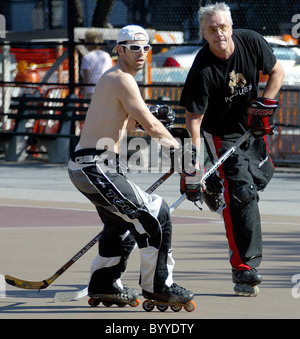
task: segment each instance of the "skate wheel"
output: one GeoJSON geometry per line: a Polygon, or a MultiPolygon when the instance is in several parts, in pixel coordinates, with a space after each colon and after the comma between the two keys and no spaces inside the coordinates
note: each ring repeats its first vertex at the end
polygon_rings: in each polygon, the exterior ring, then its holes
{"type": "Polygon", "coordinates": [[[140,305],[140,301],[141,300],[137,299],[131,303],[130,306],[132,307],[136,307],[140,305]]]}
{"type": "Polygon", "coordinates": [[[234,291],[236,295],[239,295],[249,297],[254,297],[258,296],[259,292],[259,290],[258,286],[250,286],[250,287],[246,285],[242,285],[236,284],[234,287],[234,291]]]}
{"type": "Polygon", "coordinates": [[[157,309],[161,312],[165,312],[168,308],[168,306],[164,305],[157,305],[157,309]]]}
{"type": "Polygon", "coordinates": [[[235,285],[234,288],[235,295],[242,295],[242,291],[240,289],[240,287],[239,289],[237,285],[235,285]]]}
{"type": "Polygon", "coordinates": [[[106,301],[102,301],[103,305],[106,307],[110,307],[114,304],[112,302],[106,301]]]}
{"type": "Polygon", "coordinates": [[[236,285],[234,288],[235,295],[244,295],[244,292],[240,289],[242,288],[240,288],[236,285]]]}
{"type": "Polygon", "coordinates": [[[145,311],[150,312],[154,309],[154,305],[152,304],[147,300],[145,300],[142,305],[142,306],[145,311]]]}
{"type": "Polygon", "coordinates": [[[196,304],[195,302],[191,300],[192,301],[187,302],[184,306],[184,308],[187,312],[191,312],[195,310],[196,308],[196,304]]]}
{"type": "Polygon", "coordinates": [[[93,298],[91,298],[88,300],[88,304],[92,307],[97,307],[100,303],[100,301],[93,298]]]}
{"type": "Polygon", "coordinates": [[[182,309],[182,306],[178,305],[173,305],[169,307],[173,310],[171,311],[178,312],[182,309]]]}
{"type": "Polygon", "coordinates": [[[258,296],[259,292],[259,290],[258,286],[254,286],[254,292],[252,294],[253,298],[254,297],[258,296]]]}

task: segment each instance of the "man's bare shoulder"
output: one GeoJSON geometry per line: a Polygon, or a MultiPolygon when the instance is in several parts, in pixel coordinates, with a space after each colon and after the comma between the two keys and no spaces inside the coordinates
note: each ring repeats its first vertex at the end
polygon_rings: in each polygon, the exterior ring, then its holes
{"type": "Polygon", "coordinates": [[[102,77],[104,79],[114,81],[118,81],[123,79],[126,81],[134,80],[133,76],[126,72],[115,66],[104,73],[102,77]]]}
{"type": "Polygon", "coordinates": [[[132,95],[137,96],[140,92],[137,84],[134,78],[131,74],[124,71],[118,68],[113,68],[106,72],[100,79],[98,87],[103,91],[105,88],[110,91],[116,95],[121,99],[121,98],[125,99],[132,95]]]}

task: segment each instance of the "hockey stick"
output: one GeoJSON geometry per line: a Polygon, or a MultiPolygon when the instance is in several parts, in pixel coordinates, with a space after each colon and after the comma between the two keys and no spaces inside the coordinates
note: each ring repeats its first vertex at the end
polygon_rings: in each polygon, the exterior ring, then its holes
{"type": "MultiPolygon", "coordinates": [[[[215,163],[215,164],[211,166],[209,170],[206,171],[201,179],[201,182],[204,181],[218,169],[231,155],[235,152],[237,148],[251,136],[251,132],[249,129],[245,134],[238,139],[235,144],[228,149],[215,163]]],[[[183,194],[170,208],[170,213],[172,213],[186,198],[186,194],[183,194]]]]}
{"type": "MultiPolygon", "coordinates": [[[[32,289],[39,290],[47,288],[51,284],[60,276],[70,267],[76,262],[89,250],[97,243],[102,233],[102,231],[97,235],[86,245],[79,251],[76,254],[48,279],[40,281],[29,281],[17,278],[9,275],[5,275],[5,279],[6,283],[15,287],[26,289],[32,289]]],[[[149,195],[155,190],[173,174],[175,170],[171,169],[166,173],[147,189],[146,191],[149,195]]]]}
{"type": "MultiPolygon", "coordinates": [[[[205,172],[201,180],[204,181],[218,169],[235,151],[242,143],[248,139],[252,132],[247,131],[242,137],[238,139],[236,143],[231,147],[217,160],[215,164],[210,167],[210,169],[205,172]]],[[[54,302],[65,302],[78,299],[85,297],[88,293],[88,289],[87,287],[82,290],[70,292],[57,292],[54,297],[54,302]]],[[[176,200],[170,208],[169,207],[170,214],[177,208],[181,205],[186,198],[186,194],[183,194],[180,198],[176,200]]],[[[167,173],[154,183],[151,187],[155,187],[168,173],[167,173]]],[[[170,172],[172,171],[175,172],[171,168],[170,172]]]]}
{"type": "MultiPolygon", "coordinates": [[[[83,289],[78,291],[64,292],[57,292],[52,300],[56,303],[57,302],[66,302],[74,300],[80,299],[88,295],[88,286],[83,289]]],[[[147,193],[151,193],[149,191],[153,192],[156,188],[160,186],[166,179],[174,173],[174,169],[172,169],[164,175],[153,184],[147,191],[147,193]]],[[[174,209],[174,203],[170,209],[173,208],[172,211],[175,211],[173,210],[181,204],[179,203],[174,209]]]]}

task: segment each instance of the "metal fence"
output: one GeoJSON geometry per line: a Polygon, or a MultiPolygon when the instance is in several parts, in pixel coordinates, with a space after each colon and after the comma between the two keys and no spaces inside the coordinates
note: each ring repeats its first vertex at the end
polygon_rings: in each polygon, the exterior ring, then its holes
{"type": "MultiPolygon", "coordinates": [[[[185,39],[198,39],[198,32],[197,13],[200,6],[210,3],[214,3],[217,1],[201,0],[122,0],[71,0],[75,13],[75,22],[77,27],[105,27],[109,26],[120,27],[129,23],[139,24],[147,28],[152,28],[158,30],[176,30],[185,32],[185,39]]],[[[295,14],[300,13],[300,5],[298,0],[227,0],[226,2],[231,8],[235,28],[247,28],[255,30],[264,35],[276,35],[289,33],[293,25],[292,18],[295,14]]],[[[39,29],[67,28],[67,22],[68,0],[1,0],[0,5],[0,13],[6,17],[7,31],[29,31],[39,29]]]]}
{"type": "MultiPolygon", "coordinates": [[[[169,96],[173,100],[178,100],[178,96],[196,52],[201,48],[201,37],[199,33],[197,14],[200,6],[217,1],[180,0],[18,0],[0,1],[0,77],[1,85],[0,102],[1,112],[9,113],[10,98],[28,91],[40,96],[64,97],[71,92],[81,96],[85,86],[80,73],[80,66],[83,57],[88,51],[84,33],[92,27],[98,27],[104,38],[101,48],[106,51],[114,58],[111,52],[120,27],[129,24],[140,24],[148,30],[153,48],[143,71],[138,74],[137,81],[142,87],[142,92],[145,99],[153,99],[163,96],[169,96]],[[186,64],[176,62],[176,53],[183,47],[185,52],[190,56],[186,64]]],[[[300,163],[299,137],[300,133],[300,109],[298,100],[300,84],[300,53],[297,45],[300,34],[300,4],[298,0],[245,0],[225,2],[230,6],[235,28],[245,28],[252,29],[260,33],[273,43],[275,53],[284,66],[286,73],[286,80],[279,96],[282,108],[277,118],[278,126],[277,133],[270,141],[270,150],[279,163],[300,163]]],[[[2,118],[0,129],[6,128],[2,118]]]]}
{"type": "MultiPolygon", "coordinates": [[[[276,126],[274,135],[270,136],[267,136],[267,140],[269,151],[275,164],[279,166],[300,166],[300,89],[298,88],[290,89],[292,88],[282,88],[277,97],[279,104],[279,109],[275,112],[274,119],[276,126]]],[[[172,101],[178,101],[180,98],[182,87],[157,86],[149,85],[147,86],[142,86],[142,94],[145,99],[151,99],[168,98],[172,101]]]]}

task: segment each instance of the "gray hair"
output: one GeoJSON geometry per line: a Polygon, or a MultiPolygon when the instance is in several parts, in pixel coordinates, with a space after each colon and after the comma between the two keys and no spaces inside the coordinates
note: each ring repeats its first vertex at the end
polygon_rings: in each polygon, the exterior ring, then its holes
{"type": "Polygon", "coordinates": [[[231,15],[230,7],[223,2],[219,3],[213,4],[210,4],[200,8],[198,14],[199,27],[202,31],[204,27],[204,22],[207,16],[213,16],[220,12],[224,12],[227,18],[228,22],[232,25],[233,23],[231,15]]]}

